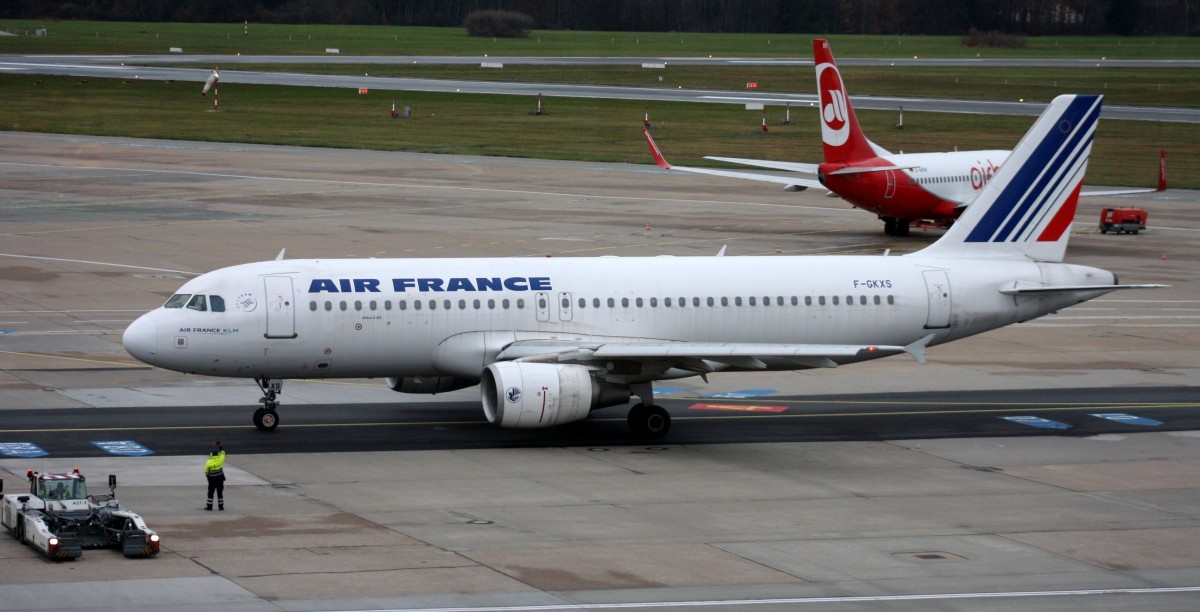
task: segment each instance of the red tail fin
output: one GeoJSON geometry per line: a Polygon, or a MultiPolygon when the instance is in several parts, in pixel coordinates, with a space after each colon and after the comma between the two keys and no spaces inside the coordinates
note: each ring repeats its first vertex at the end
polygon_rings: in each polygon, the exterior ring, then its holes
{"type": "Polygon", "coordinates": [[[825,162],[850,162],[875,157],[876,153],[860,128],[849,100],[844,84],[826,40],[822,39],[813,39],[814,61],[819,97],[824,156],[825,162]]]}

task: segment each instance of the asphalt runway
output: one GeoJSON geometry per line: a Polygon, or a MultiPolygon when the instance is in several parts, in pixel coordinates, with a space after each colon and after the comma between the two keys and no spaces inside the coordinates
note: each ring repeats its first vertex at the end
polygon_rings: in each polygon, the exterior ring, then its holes
{"type": "MultiPolygon", "coordinates": [[[[221,84],[247,84],[429,92],[561,97],[738,104],[753,104],[811,106],[816,104],[816,93],[760,93],[756,91],[726,91],[640,87],[393,77],[374,77],[366,75],[323,75],[281,72],[221,70],[221,84]]],[[[0,56],[0,72],[15,74],[39,74],[99,78],[142,79],[203,83],[212,69],[163,67],[154,64],[164,59],[154,55],[143,65],[137,56],[0,56]]],[[[1045,102],[981,100],[962,100],[885,96],[850,96],[855,108],[893,111],[899,106],[914,112],[940,112],[995,115],[1037,116],[1044,110],[1045,102]]],[[[1200,122],[1200,109],[1160,107],[1105,105],[1100,116],[1110,119],[1192,123],[1200,122]]],[[[330,63],[330,57],[306,57],[315,63],[330,63]]],[[[238,63],[217,61],[218,57],[205,57],[215,65],[238,63]]],[[[178,56],[173,62],[194,61],[186,56],[178,56]]],[[[334,63],[343,63],[344,58],[332,58],[334,63]]],[[[1104,62],[1092,62],[1093,67],[1101,67],[1104,62]]],[[[507,58],[492,58],[494,62],[503,62],[507,58]]]]}
{"type": "Polygon", "coordinates": [[[658,402],[672,414],[672,430],[664,441],[630,436],[621,407],[599,411],[586,420],[547,430],[512,430],[491,426],[482,415],[478,400],[413,402],[405,404],[308,404],[286,407],[280,432],[264,433],[249,427],[249,406],[156,406],[151,413],[141,407],[61,409],[48,416],[42,409],[6,409],[0,439],[28,441],[55,457],[105,457],[108,453],[94,442],[97,438],[129,440],[158,456],[193,456],[196,439],[221,439],[228,447],[256,453],[302,453],[314,447],[327,452],[366,452],[492,448],[627,447],[674,445],[875,441],[895,439],[1032,436],[1086,436],[1200,430],[1200,399],[1188,386],[1114,389],[1037,389],[998,394],[990,391],[812,396],[769,395],[757,400],[723,397],[664,397],[658,402]]]}
{"type": "Polygon", "coordinates": [[[249,425],[258,392],[251,382],[194,377],[142,367],[120,349],[120,333],[135,316],[157,306],[191,275],[223,266],[276,257],[361,257],[675,255],[745,255],[910,252],[937,238],[937,229],[889,238],[871,216],[816,193],[784,193],[772,186],[664,173],[654,167],[0,132],[0,451],[5,491],[19,490],[26,470],[80,470],[98,482],[116,473],[119,497],[164,535],[164,552],[154,560],[132,561],[102,550],[69,564],[50,564],[9,538],[0,538],[0,608],[240,609],[245,610],[404,609],[554,610],[563,609],[837,610],[1190,609],[1200,605],[1200,431],[1196,425],[1200,363],[1200,193],[1183,191],[1083,200],[1073,231],[1067,261],[1113,269],[1124,283],[1168,283],[1169,289],[1115,294],[1030,322],[933,348],[926,366],[897,356],[833,370],[718,375],[657,388],[675,423],[666,440],[629,439],[618,407],[558,430],[503,431],[484,424],[475,388],[432,397],[393,393],[378,380],[285,382],[280,430],[264,435],[249,425]],[[203,512],[203,453],[218,435],[230,451],[227,512],[203,512]],[[1100,235],[1093,227],[1101,206],[1147,207],[1150,229],[1137,236],[1100,235]]]}

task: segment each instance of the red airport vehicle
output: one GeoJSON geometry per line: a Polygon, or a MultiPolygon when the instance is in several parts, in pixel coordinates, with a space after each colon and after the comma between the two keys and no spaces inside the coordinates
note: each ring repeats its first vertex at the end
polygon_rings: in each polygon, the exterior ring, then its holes
{"type": "Polygon", "coordinates": [[[1144,209],[1134,208],[1104,208],[1101,213],[1099,225],[1100,232],[1106,234],[1111,231],[1118,234],[1125,233],[1137,234],[1146,228],[1147,213],[1144,209]]]}

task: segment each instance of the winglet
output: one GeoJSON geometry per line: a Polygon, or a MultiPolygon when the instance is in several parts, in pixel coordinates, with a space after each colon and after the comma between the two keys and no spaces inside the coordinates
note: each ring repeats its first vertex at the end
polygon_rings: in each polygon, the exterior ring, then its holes
{"type": "Polygon", "coordinates": [[[656,164],[664,169],[671,169],[672,167],[665,159],[649,132],[647,128],[643,127],[643,133],[653,155],[656,164]]]}
{"type": "Polygon", "coordinates": [[[275,259],[276,261],[280,261],[284,259],[285,253],[286,251],[286,247],[283,247],[275,259]]]}
{"type": "Polygon", "coordinates": [[[721,257],[725,255],[727,245],[723,245],[719,251],[716,255],[717,257],[721,257]]]}
{"type": "Polygon", "coordinates": [[[925,348],[937,334],[929,334],[914,342],[903,347],[903,351],[914,357],[918,363],[923,365],[926,363],[925,348]]]}

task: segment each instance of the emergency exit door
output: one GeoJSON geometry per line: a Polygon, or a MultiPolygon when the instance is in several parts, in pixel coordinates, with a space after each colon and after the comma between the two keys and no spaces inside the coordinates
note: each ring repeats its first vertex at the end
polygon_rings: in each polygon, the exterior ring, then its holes
{"type": "Polygon", "coordinates": [[[266,295],[266,311],[267,323],[265,337],[270,338],[295,338],[297,335],[295,331],[295,312],[294,303],[295,297],[291,277],[281,276],[264,276],[266,295]]]}
{"type": "Polygon", "coordinates": [[[951,311],[951,294],[949,282],[946,272],[942,270],[927,270],[923,272],[925,283],[927,288],[928,306],[927,320],[925,328],[932,329],[949,327],[951,311]]]}

